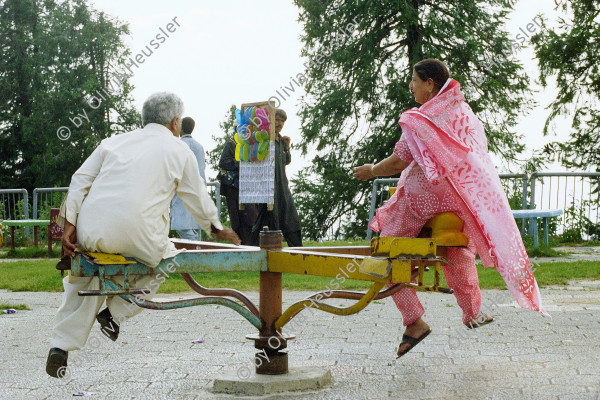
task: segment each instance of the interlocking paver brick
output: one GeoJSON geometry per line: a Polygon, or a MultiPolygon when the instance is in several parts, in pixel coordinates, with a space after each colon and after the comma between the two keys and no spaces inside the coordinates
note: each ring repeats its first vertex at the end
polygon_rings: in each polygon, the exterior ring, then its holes
{"type": "MultiPolygon", "coordinates": [[[[328,367],[335,382],[330,388],[314,392],[277,394],[264,399],[458,399],[600,399],[600,317],[600,291],[542,289],[542,298],[553,319],[518,308],[506,291],[483,290],[483,306],[491,307],[496,318],[493,324],[467,331],[461,323],[460,311],[452,296],[429,293],[419,294],[426,309],[425,318],[434,332],[416,348],[401,359],[395,360],[395,352],[402,336],[402,318],[390,299],[370,305],[365,312],[346,317],[330,315],[315,311],[294,327],[293,332],[298,337],[288,343],[290,365],[328,367]]],[[[231,399],[236,397],[211,393],[212,381],[223,372],[253,367],[252,362],[256,349],[244,336],[255,331],[243,318],[222,307],[203,307],[166,311],[146,311],[123,325],[119,339],[115,344],[101,336],[96,325],[91,334],[99,339],[89,343],[83,351],[70,353],[70,379],[60,380],[48,377],[44,370],[54,316],[61,299],[61,293],[0,292],[0,300],[28,304],[33,310],[0,316],[0,340],[3,350],[3,367],[0,371],[0,399],[54,399],[73,398],[73,393],[84,391],[96,393],[91,398],[129,399],[134,398],[231,399]],[[204,343],[191,344],[197,338],[204,338],[204,343]]],[[[285,291],[287,305],[304,298],[311,293],[285,291]]],[[[254,292],[248,296],[256,302],[259,295],[254,292]]]]}

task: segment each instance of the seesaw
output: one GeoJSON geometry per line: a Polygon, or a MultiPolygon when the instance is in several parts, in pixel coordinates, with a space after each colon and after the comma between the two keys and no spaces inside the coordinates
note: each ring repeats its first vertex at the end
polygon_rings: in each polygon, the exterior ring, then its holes
{"type": "Polygon", "coordinates": [[[467,246],[467,238],[461,231],[463,223],[454,213],[444,213],[433,218],[424,228],[419,238],[374,238],[369,246],[283,248],[281,231],[264,231],[260,233],[260,247],[240,246],[210,242],[174,240],[176,247],[187,249],[172,259],[164,260],[154,269],[133,260],[117,255],[94,253],[77,254],[70,264],[70,274],[79,277],[99,277],[99,290],[79,291],[80,296],[118,296],[143,308],[163,310],[210,304],[226,306],[237,312],[255,327],[259,332],[247,336],[259,351],[256,355],[266,361],[256,365],[256,373],[264,375],[280,375],[288,372],[287,341],[295,337],[284,333],[284,327],[300,312],[309,307],[337,315],[351,315],[359,312],[375,300],[387,297],[406,287],[421,291],[452,293],[450,288],[439,286],[441,264],[447,264],[446,255],[447,247],[467,246]],[[366,293],[341,290],[330,290],[317,293],[282,310],[282,273],[329,277],[334,278],[342,273],[349,279],[374,282],[366,293]],[[130,288],[129,279],[132,275],[155,275],[161,271],[170,274],[180,274],[190,287],[202,296],[191,299],[158,302],[142,299],[143,290],[130,288]],[[233,289],[209,289],[200,285],[190,273],[260,271],[258,308],[245,294],[233,289]],[[322,301],[329,298],[357,300],[350,306],[341,308],[327,304],[322,301]],[[433,266],[434,277],[432,286],[424,285],[424,275],[429,266],[433,266]],[[113,280],[116,276],[124,277],[122,286],[113,280]],[[395,285],[385,289],[387,283],[395,285]]]}

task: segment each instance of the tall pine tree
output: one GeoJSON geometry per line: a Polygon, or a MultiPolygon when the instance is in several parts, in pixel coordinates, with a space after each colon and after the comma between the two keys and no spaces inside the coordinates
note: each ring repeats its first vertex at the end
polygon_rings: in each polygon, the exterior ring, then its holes
{"type": "Polygon", "coordinates": [[[304,30],[302,55],[311,60],[306,72],[306,92],[300,112],[303,142],[300,146],[305,154],[314,147],[318,153],[309,168],[294,179],[296,200],[306,236],[315,239],[321,238],[334,222],[342,220],[342,225],[333,233],[339,237],[365,237],[372,181],[361,182],[352,178],[352,167],[382,159],[389,155],[402,132],[397,122],[402,112],[417,105],[408,89],[414,64],[424,58],[438,58],[446,62],[453,78],[470,88],[466,92],[467,100],[485,126],[490,149],[509,161],[524,149],[519,136],[513,131],[518,115],[532,107],[528,79],[519,64],[500,55],[514,52],[518,47],[503,27],[514,1],[506,0],[437,2],[425,0],[390,0],[354,2],[338,0],[330,1],[296,0],[304,30]],[[501,60],[493,65],[491,59],[501,60]]]}
{"type": "Polygon", "coordinates": [[[208,163],[214,170],[218,172],[220,168],[219,168],[218,164],[226,142],[230,140],[234,140],[234,135],[235,131],[234,126],[236,120],[235,115],[236,106],[232,104],[226,112],[224,120],[219,123],[220,131],[219,133],[211,136],[216,145],[212,150],[207,151],[207,157],[208,163]]]}
{"type": "Polygon", "coordinates": [[[558,95],[549,107],[551,112],[545,124],[544,134],[552,133],[552,123],[558,116],[567,116],[571,118],[570,140],[566,142],[555,142],[548,145],[545,150],[560,160],[565,166],[600,171],[600,115],[599,111],[600,89],[600,6],[597,0],[558,0],[557,9],[561,14],[558,28],[546,31],[535,40],[536,54],[539,60],[540,80],[545,87],[549,77],[555,77],[558,88],[558,95]]]}
{"type": "Polygon", "coordinates": [[[104,137],[134,128],[140,124],[139,113],[132,107],[131,88],[126,77],[119,75],[123,68],[121,64],[130,52],[122,41],[122,36],[129,34],[127,25],[90,8],[84,0],[69,0],[61,2],[50,0],[0,0],[0,49],[2,60],[0,68],[0,188],[24,188],[31,190],[36,187],[68,185],[70,177],[104,137]],[[62,126],[69,128],[72,135],[66,140],[60,140],[56,132],[62,126]],[[92,99],[97,92],[108,93],[100,103],[92,99]],[[85,113],[78,126],[69,119],[85,113]]]}

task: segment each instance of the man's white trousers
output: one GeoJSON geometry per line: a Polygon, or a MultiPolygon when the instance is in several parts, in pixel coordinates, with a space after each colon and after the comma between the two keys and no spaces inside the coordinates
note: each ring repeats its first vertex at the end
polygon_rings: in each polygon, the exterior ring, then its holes
{"type": "MultiPolygon", "coordinates": [[[[67,276],[63,279],[64,291],[62,303],[57,314],[49,346],[59,348],[65,351],[79,350],[85,345],[96,318],[105,300],[114,320],[120,325],[125,320],[139,313],[143,310],[136,305],[128,302],[118,296],[78,296],[78,290],[99,290],[99,277],[79,277],[67,276]]],[[[142,276],[130,276],[129,281],[131,288],[149,288],[150,293],[143,295],[137,295],[136,298],[150,299],[158,288],[158,285],[149,285],[154,278],[153,274],[142,276]]],[[[122,285],[124,279],[120,276],[113,279],[116,283],[122,285]]]]}

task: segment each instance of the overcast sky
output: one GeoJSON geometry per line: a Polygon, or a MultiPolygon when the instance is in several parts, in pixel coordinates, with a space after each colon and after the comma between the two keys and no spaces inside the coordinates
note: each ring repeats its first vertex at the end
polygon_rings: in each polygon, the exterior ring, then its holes
{"type": "MultiPolygon", "coordinates": [[[[193,137],[209,151],[215,146],[211,136],[219,133],[219,125],[230,105],[266,100],[304,69],[305,60],[300,57],[302,28],[298,20],[298,10],[290,0],[229,1],[201,2],[190,0],[172,0],[167,2],[156,0],[91,0],[94,7],[130,24],[131,36],[124,38],[135,56],[163,29],[171,36],[136,68],[132,68],[133,74],[130,80],[135,87],[133,94],[136,106],[140,111],[144,100],[153,92],[167,90],[177,93],[183,99],[186,108],[185,115],[193,117],[197,121],[193,137]],[[175,17],[180,26],[171,26],[172,33],[167,31],[167,26],[175,17]]],[[[558,137],[543,137],[542,130],[549,111],[544,108],[556,97],[554,87],[544,90],[535,86],[541,92],[533,94],[539,104],[538,108],[520,121],[516,131],[524,134],[528,152],[558,137]]],[[[557,14],[553,9],[554,2],[546,0],[521,0],[516,5],[505,30],[514,38],[539,13],[543,13],[548,23],[554,26],[557,14]]],[[[303,90],[299,87],[281,105],[288,113],[288,120],[282,133],[291,137],[293,144],[300,140],[300,121],[296,115],[303,90]]],[[[516,56],[522,63],[527,74],[535,80],[539,74],[531,48],[524,48],[516,56]]],[[[308,165],[312,157],[302,158],[298,150],[292,150],[293,162],[288,168],[289,178],[308,165]]],[[[560,124],[564,129],[559,139],[567,138],[568,124],[560,124]]],[[[212,181],[217,173],[207,168],[207,178],[212,181]]],[[[551,166],[551,170],[563,170],[557,166],[551,166]]]]}

